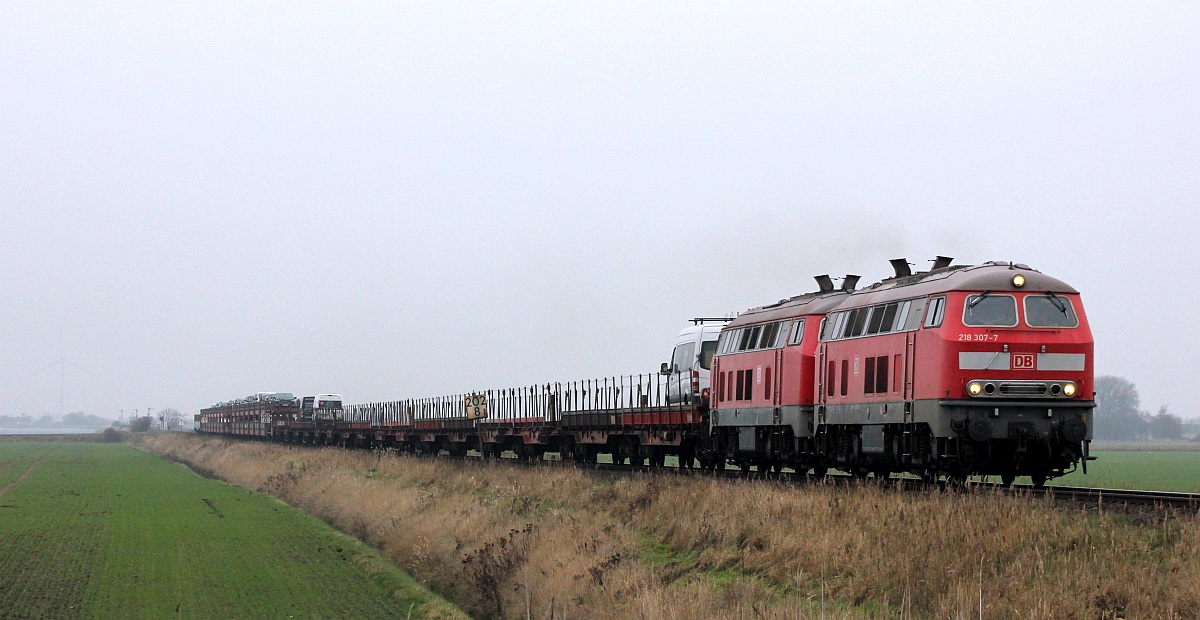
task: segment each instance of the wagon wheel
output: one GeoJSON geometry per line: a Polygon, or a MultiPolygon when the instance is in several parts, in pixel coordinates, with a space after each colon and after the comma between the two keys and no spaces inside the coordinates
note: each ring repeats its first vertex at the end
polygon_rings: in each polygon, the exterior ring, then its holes
{"type": "Polygon", "coordinates": [[[1016,473],[1006,473],[1001,475],[1001,482],[1004,487],[1011,487],[1015,481],[1016,477],[1016,473]]]}
{"type": "MultiPolygon", "coordinates": [[[[689,469],[693,468],[695,456],[693,449],[685,448],[686,449],[681,449],[678,458],[679,464],[679,468],[685,469],[689,469]]],[[[701,470],[705,465],[701,462],[701,470]]]]}
{"type": "Polygon", "coordinates": [[[1033,487],[1039,489],[1044,487],[1047,480],[1047,477],[1045,473],[1039,473],[1031,475],[1031,479],[1033,487]]]}

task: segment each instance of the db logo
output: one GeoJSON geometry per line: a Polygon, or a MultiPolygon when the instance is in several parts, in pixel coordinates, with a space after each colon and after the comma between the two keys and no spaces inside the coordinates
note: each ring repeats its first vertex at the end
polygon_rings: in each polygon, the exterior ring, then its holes
{"type": "Polygon", "coordinates": [[[1034,354],[1013,354],[1012,359],[1012,365],[1013,369],[1033,369],[1035,366],[1035,361],[1036,359],[1034,354]]]}

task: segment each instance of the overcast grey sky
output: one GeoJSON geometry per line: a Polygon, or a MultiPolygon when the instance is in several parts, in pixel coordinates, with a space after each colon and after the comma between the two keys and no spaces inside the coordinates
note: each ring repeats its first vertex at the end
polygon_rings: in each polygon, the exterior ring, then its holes
{"type": "Polygon", "coordinates": [[[1200,11],[1195,3],[579,4],[326,3],[9,3],[0,13],[0,415],[58,413],[59,375],[53,364],[64,344],[65,407],[114,418],[119,409],[174,406],[189,414],[208,403],[265,390],[342,392],[350,403],[655,370],[688,317],[739,311],[813,289],[813,274],[859,272],[867,283],[890,274],[886,259],[905,255],[921,269],[938,253],[970,264],[993,259],[1022,261],[1081,289],[1095,335],[1098,373],[1122,375],[1138,384],[1145,409],[1166,403],[1191,416],[1198,350],[1197,204],[1200,197],[1200,11]]]}

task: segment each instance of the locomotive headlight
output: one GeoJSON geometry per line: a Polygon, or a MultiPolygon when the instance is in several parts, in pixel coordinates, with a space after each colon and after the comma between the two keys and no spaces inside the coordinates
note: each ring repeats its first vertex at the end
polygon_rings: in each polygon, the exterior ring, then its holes
{"type": "Polygon", "coordinates": [[[971,382],[968,386],[968,391],[972,396],[976,396],[980,394],[982,390],[982,385],[978,382],[971,382]]]}
{"type": "Polygon", "coordinates": [[[1071,383],[1065,383],[1063,386],[1063,395],[1070,397],[1074,396],[1076,392],[1076,388],[1075,384],[1071,383]]]}
{"type": "Polygon", "coordinates": [[[1025,278],[1022,274],[1017,274],[1013,276],[1012,281],[1013,285],[1017,288],[1023,287],[1025,283],[1025,278]]]}

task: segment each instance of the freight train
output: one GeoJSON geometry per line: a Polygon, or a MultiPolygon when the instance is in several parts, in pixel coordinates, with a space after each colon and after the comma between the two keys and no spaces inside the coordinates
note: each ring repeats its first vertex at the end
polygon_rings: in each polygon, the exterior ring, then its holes
{"type": "Polygon", "coordinates": [[[857,291],[858,276],[846,276],[839,288],[828,275],[817,276],[818,290],[745,311],[721,327],[716,341],[668,363],[657,373],[475,392],[450,396],[342,406],[339,395],[320,395],[297,400],[259,399],[217,404],[196,415],[196,432],[263,438],[278,441],[462,456],[474,451],[486,459],[508,454],[535,461],[555,452],[564,460],[593,464],[602,454],[617,462],[663,467],[672,458],[683,468],[789,470],[819,476],[834,468],[861,477],[908,473],[932,480],[996,475],[1008,485],[1018,476],[1030,476],[1036,486],[1088,463],[1093,424],[1093,342],[1078,290],[1021,263],[997,262],[959,266],[940,256],[929,270],[913,273],[904,258],[891,261],[896,275],[857,291]]]}

